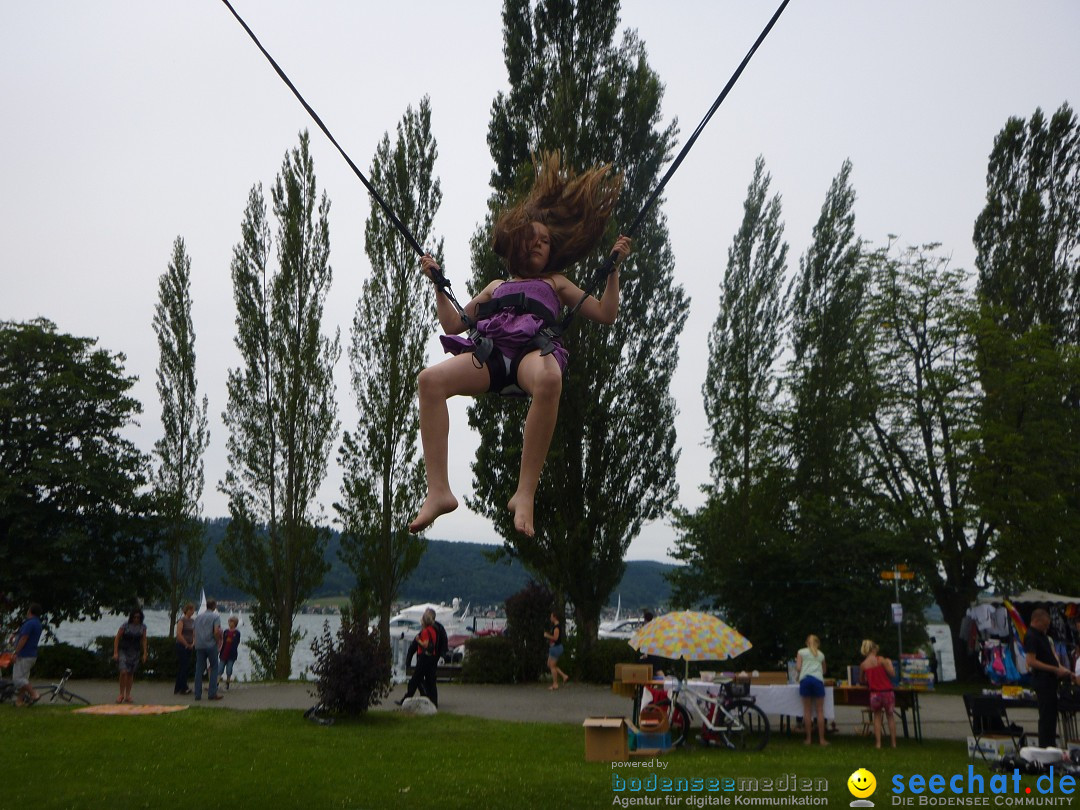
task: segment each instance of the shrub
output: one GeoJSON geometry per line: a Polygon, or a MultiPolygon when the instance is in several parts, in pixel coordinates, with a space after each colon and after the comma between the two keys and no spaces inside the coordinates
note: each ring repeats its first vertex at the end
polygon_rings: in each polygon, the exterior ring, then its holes
{"type": "MultiPolygon", "coordinates": [[[[597,639],[588,652],[579,652],[574,655],[572,661],[572,673],[577,680],[593,683],[611,683],[614,678],[615,665],[619,663],[637,663],[640,658],[639,653],[629,646],[625,639],[597,639]]],[[[580,646],[580,639],[575,635],[572,640],[575,648],[580,646]]]]}
{"type": "Polygon", "coordinates": [[[543,636],[549,625],[550,615],[554,608],[554,597],[546,587],[532,580],[526,587],[506,600],[507,629],[506,633],[517,668],[515,679],[520,682],[535,682],[546,669],[545,664],[547,658],[548,642],[543,636]]]}
{"type": "Polygon", "coordinates": [[[60,679],[66,669],[71,669],[73,679],[99,679],[111,676],[108,662],[101,655],[91,650],[66,643],[59,642],[54,644],[44,644],[39,647],[38,657],[33,672],[33,679],[46,678],[60,679]]]}
{"type": "Polygon", "coordinates": [[[506,635],[492,635],[490,636],[471,638],[466,641],[466,651],[462,664],[462,681],[466,683],[514,683],[518,672],[518,663],[515,658],[511,640],[506,635]]]}
{"type": "Polygon", "coordinates": [[[377,630],[343,616],[337,635],[338,643],[336,647],[327,621],[324,625],[322,637],[313,641],[311,647],[316,659],[311,669],[320,701],[329,713],[356,716],[361,714],[390,694],[392,670],[390,656],[380,648],[377,630]]]}

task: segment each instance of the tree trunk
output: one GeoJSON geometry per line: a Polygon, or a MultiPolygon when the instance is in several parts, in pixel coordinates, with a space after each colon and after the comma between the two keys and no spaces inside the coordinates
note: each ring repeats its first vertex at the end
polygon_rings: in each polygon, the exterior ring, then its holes
{"type": "Polygon", "coordinates": [[[278,641],[274,676],[275,680],[287,681],[291,674],[291,649],[292,611],[284,607],[279,613],[278,618],[279,625],[278,630],[278,641]]]}

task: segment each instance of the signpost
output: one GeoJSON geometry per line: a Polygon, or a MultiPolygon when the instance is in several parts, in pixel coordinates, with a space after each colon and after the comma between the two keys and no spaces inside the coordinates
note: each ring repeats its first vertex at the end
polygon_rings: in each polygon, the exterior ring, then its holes
{"type": "Polygon", "coordinates": [[[910,571],[906,564],[901,563],[894,566],[893,570],[885,570],[880,573],[880,578],[884,581],[893,581],[895,588],[895,601],[892,605],[893,622],[897,625],[898,639],[898,657],[897,661],[899,677],[902,681],[902,628],[903,612],[900,597],[899,587],[901,580],[914,580],[914,572],[910,571]]]}

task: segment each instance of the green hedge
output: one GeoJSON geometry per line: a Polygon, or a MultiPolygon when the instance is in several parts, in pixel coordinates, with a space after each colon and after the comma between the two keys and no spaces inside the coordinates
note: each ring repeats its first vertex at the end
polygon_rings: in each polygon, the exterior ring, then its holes
{"type": "Polygon", "coordinates": [[[33,669],[32,678],[35,682],[44,679],[59,679],[67,668],[72,671],[72,677],[78,679],[100,679],[110,676],[108,661],[92,650],[65,643],[43,644],[39,647],[38,657],[33,669]]]}
{"type": "Polygon", "coordinates": [[[580,652],[580,639],[576,634],[570,637],[570,643],[566,648],[566,653],[560,660],[560,667],[577,680],[590,683],[609,684],[613,681],[616,663],[633,663],[638,661],[640,656],[624,639],[598,639],[586,656],[580,652]]]}
{"type": "Polygon", "coordinates": [[[462,681],[466,683],[514,683],[518,666],[510,639],[502,635],[493,635],[484,637],[471,638],[466,641],[465,647],[466,651],[462,664],[462,681]]]}

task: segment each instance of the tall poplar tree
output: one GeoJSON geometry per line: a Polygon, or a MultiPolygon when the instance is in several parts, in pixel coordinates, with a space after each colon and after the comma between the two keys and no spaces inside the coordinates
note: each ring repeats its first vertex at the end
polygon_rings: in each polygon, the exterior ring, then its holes
{"type": "Polygon", "coordinates": [[[777,617],[752,594],[775,592],[776,583],[751,583],[751,571],[763,578],[790,554],[785,547],[785,483],[778,402],[778,359],[784,322],[785,297],[782,288],[789,246],[783,239],[780,195],[769,196],[770,177],[760,156],[748,189],[742,222],[729,249],[717,316],[709,336],[709,358],[703,393],[712,451],[712,484],[707,488],[708,502],[697,513],[680,515],[676,523],[681,532],[674,555],[689,565],[676,576],[677,595],[685,601],[706,596],[725,609],[729,618],[758,645],[765,638],[778,637],[777,617]]]}
{"type": "Polygon", "coordinates": [[[993,576],[1006,587],[1036,586],[1059,590],[1071,587],[1080,552],[1075,540],[1080,531],[1080,122],[1066,103],[1048,119],[1038,108],[1028,121],[1011,117],[995,139],[988,163],[986,204],[974,225],[980,318],[976,327],[980,382],[985,393],[980,416],[984,448],[976,479],[983,508],[995,520],[1000,534],[992,565],[993,576]],[[1043,572],[1030,566],[1031,549],[1061,563],[1043,572]]]}
{"type": "MultiPolygon", "coordinates": [[[[493,397],[481,398],[469,410],[470,423],[481,435],[474,470],[475,493],[469,507],[492,519],[509,549],[549,583],[556,596],[570,600],[585,648],[596,638],[600,611],[623,574],[625,550],[645,522],[664,516],[676,496],[674,406],[669,384],[678,359],[677,340],[685,319],[686,297],[673,278],[674,265],[663,215],[655,207],[635,236],[634,251],[621,270],[621,307],[617,322],[610,328],[579,319],[564,337],[571,357],[556,428],[536,498],[536,537],[516,534],[506,506],[516,486],[526,404],[493,397]]],[[[579,170],[607,162],[626,174],[626,183],[607,234],[595,254],[575,269],[581,286],[655,186],[662,165],[670,158],[676,124],[658,130],[663,88],[635,34],[627,31],[616,45],[619,3],[608,0],[506,0],[503,7],[504,51],[510,89],[496,97],[487,136],[494,164],[489,216],[473,240],[474,290],[505,272],[489,247],[492,215],[528,188],[532,177],[531,154],[540,150],[560,149],[565,163],[579,170]]]]}
{"type": "MultiPolygon", "coordinates": [[[[344,471],[341,502],[334,505],[343,528],[341,556],[358,579],[354,602],[365,608],[370,604],[378,613],[381,644],[389,644],[389,622],[399,587],[419,563],[427,542],[407,532],[406,525],[425,497],[423,462],[416,456],[419,419],[417,404],[417,376],[424,366],[426,342],[435,326],[430,285],[419,271],[413,252],[373,201],[365,232],[365,249],[372,265],[372,275],[364,284],[353,321],[349,352],[352,385],[361,417],[354,432],[345,431],[339,457],[344,471]]],[[[394,145],[385,134],[377,149],[369,175],[374,185],[421,244],[428,242],[442,196],[439,180],[433,175],[437,149],[431,130],[430,102],[425,96],[416,112],[410,105],[398,127],[394,145]]],[[[441,254],[441,240],[434,253],[441,254]]]]}
{"type": "Polygon", "coordinates": [[[204,479],[203,457],[209,442],[207,419],[208,398],[198,399],[195,369],[195,335],[191,312],[190,274],[191,262],[182,237],[176,236],[167,272],[159,277],[159,295],[153,320],[159,351],[156,386],[161,405],[162,437],[155,443],[154,454],[157,460],[154,484],[162,519],[162,540],[171,621],[170,630],[174,632],[180,604],[185,593],[196,584],[206,546],[204,527],[200,519],[204,479]]]}
{"type": "Polygon", "coordinates": [[[329,568],[323,557],[330,532],[317,524],[316,492],[326,473],[327,460],[338,428],[332,372],[340,353],[338,333],[331,339],[321,333],[324,303],[332,281],[328,220],[329,202],[325,192],[319,198],[306,130],[298,147],[287,153],[271,192],[276,222],[276,272],[269,266],[272,245],[261,184],[252,188],[244,215],[241,241],[234,249],[232,273],[237,314],[237,345],[244,365],[228,372],[228,406],[223,416],[230,433],[228,441],[229,469],[220,487],[229,498],[231,520],[218,553],[231,582],[256,597],[252,617],[255,638],[249,641],[259,673],[284,680],[290,675],[291,653],[298,637],[293,630],[294,616],[329,568]]]}
{"type": "Polygon", "coordinates": [[[791,454],[791,551],[788,580],[792,585],[784,597],[801,608],[787,625],[786,648],[801,644],[808,633],[817,631],[834,649],[857,650],[861,639],[873,632],[876,637],[891,638],[887,623],[894,591],[875,587],[881,570],[909,560],[910,555],[886,529],[863,488],[864,460],[857,443],[866,397],[862,362],[871,336],[863,314],[869,295],[869,272],[855,228],[855,191],[851,184],[852,163],[845,161],[829,188],[807,250],[790,289],[791,355],[784,383],[788,399],[784,424],[791,454]],[[836,609],[857,604],[860,610],[836,609]]]}

